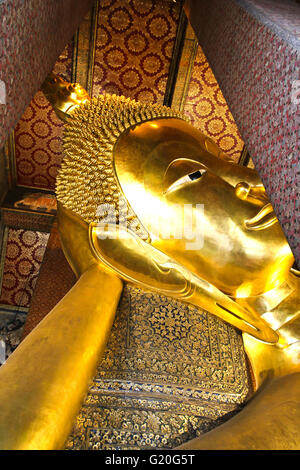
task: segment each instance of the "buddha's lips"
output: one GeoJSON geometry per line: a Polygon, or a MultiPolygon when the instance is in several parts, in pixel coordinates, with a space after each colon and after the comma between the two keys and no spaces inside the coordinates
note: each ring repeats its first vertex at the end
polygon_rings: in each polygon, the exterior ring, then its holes
{"type": "Polygon", "coordinates": [[[278,220],[271,204],[272,203],[267,203],[253,218],[246,220],[245,221],[245,225],[248,230],[261,230],[271,226],[275,223],[279,221],[278,220]]]}

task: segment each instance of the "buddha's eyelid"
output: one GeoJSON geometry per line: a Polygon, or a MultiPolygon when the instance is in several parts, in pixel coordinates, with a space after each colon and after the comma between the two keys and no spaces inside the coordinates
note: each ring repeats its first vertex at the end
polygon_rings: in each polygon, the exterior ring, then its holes
{"type": "Polygon", "coordinates": [[[196,175],[199,172],[201,175],[205,173],[206,171],[206,169],[204,168],[198,168],[198,169],[194,171],[189,173],[188,176],[196,175]]]}
{"type": "Polygon", "coordinates": [[[175,184],[182,184],[186,182],[190,182],[191,180],[189,174],[187,174],[177,179],[171,186],[173,186],[175,184]]]}

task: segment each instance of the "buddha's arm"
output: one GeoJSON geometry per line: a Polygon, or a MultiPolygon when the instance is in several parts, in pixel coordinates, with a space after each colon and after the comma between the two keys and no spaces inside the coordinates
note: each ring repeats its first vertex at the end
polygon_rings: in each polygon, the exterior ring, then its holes
{"type": "Polygon", "coordinates": [[[93,264],[87,271],[83,273],[75,285],[59,303],[25,339],[0,369],[0,449],[16,450],[23,449],[45,450],[61,448],[69,434],[73,422],[80,408],[81,403],[106,345],[122,289],[122,282],[114,275],[93,264]]]}

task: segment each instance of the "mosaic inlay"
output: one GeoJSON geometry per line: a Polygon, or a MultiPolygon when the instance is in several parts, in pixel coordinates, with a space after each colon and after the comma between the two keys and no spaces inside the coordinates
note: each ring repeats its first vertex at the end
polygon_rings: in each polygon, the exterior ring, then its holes
{"type": "Polygon", "coordinates": [[[66,449],[125,449],[172,448],[212,428],[241,408],[250,390],[241,335],[232,327],[203,311],[157,294],[143,291],[127,284],[124,289],[107,348],[67,444],[66,449]]]}

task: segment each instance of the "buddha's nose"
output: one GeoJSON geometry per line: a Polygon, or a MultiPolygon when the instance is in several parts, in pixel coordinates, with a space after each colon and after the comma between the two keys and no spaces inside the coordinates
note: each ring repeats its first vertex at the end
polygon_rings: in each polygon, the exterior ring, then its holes
{"type": "Polygon", "coordinates": [[[266,204],[264,203],[269,200],[266,194],[265,189],[262,185],[256,186],[252,186],[245,182],[239,182],[235,187],[235,194],[239,199],[250,202],[254,204],[259,205],[266,204]]]}

